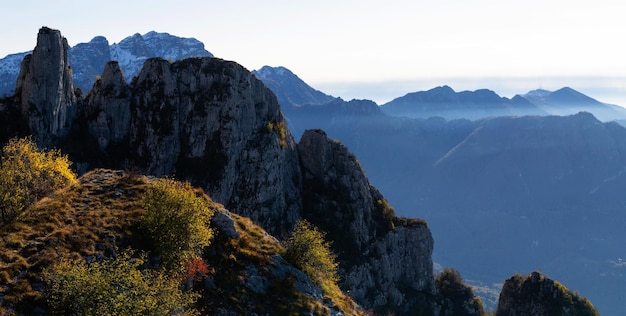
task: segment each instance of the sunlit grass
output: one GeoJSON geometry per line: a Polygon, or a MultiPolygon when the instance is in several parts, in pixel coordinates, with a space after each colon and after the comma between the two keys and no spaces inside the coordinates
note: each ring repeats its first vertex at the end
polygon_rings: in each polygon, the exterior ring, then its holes
{"type": "Polygon", "coordinates": [[[114,246],[112,242],[132,235],[135,226],[143,213],[142,196],[150,182],[144,177],[131,177],[120,172],[97,170],[84,175],[79,181],[55,192],[51,195],[40,200],[26,210],[18,220],[0,227],[0,292],[5,293],[4,305],[22,301],[26,297],[36,300],[42,299],[40,291],[33,291],[32,284],[39,284],[41,271],[60,258],[78,258],[103,254],[104,250],[114,246]],[[124,194],[116,199],[115,194],[124,194]]]}

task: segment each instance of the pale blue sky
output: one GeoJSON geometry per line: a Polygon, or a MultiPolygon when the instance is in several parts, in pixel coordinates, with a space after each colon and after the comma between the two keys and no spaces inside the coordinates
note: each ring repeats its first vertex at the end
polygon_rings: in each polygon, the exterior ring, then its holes
{"type": "Polygon", "coordinates": [[[43,25],[60,30],[72,46],[102,34],[112,43],[136,33],[143,34],[152,30],[187,37],[194,37],[205,43],[207,49],[218,57],[236,61],[252,71],[266,65],[287,67],[311,85],[327,93],[347,99],[366,98],[382,103],[408,92],[428,89],[438,85],[449,84],[456,90],[488,88],[508,97],[540,87],[553,90],[565,86],[570,86],[601,100],[626,106],[626,47],[623,34],[626,29],[626,2],[615,0],[578,1],[546,0],[506,1],[501,0],[343,1],[338,0],[294,1],[271,0],[261,1],[117,1],[36,1],[22,0],[3,6],[0,22],[0,58],[8,54],[33,49],[37,31],[43,25]]]}

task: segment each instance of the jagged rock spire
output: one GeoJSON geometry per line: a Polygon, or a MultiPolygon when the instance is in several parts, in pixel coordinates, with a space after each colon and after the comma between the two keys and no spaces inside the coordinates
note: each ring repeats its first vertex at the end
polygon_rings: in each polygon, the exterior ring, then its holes
{"type": "Polygon", "coordinates": [[[27,56],[22,63],[16,86],[16,92],[22,117],[39,145],[46,147],[67,136],[76,112],[76,98],[72,81],[72,73],[68,58],[69,46],[66,39],[61,35],[60,31],[42,27],[39,31],[36,46],[32,54],[27,56]]]}

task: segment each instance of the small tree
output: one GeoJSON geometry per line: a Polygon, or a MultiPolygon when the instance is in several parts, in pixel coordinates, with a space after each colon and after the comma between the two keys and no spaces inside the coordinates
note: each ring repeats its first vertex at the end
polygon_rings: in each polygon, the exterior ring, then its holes
{"type": "Polygon", "coordinates": [[[146,256],[132,258],[132,252],[123,252],[115,259],[98,262],[88,263],[84,260],[71,261],[63,260],[45,273],[47,285],[46,294],[52,314],[72,315],[199,315],[193,306],[199,295],[192,292],[184,292],[179,289],[179,283],[177,279],[149,269],[140,270],[146,256]]]}
{"type": "Polygon", "coordinates": [[[318,285],[327,288],[326,283],[330,283],[334,288],[339,279],[337,271],[338,267],[336,260],[336,256],[331,249],[331,243],[325,240],[325,233],[320,231],[307,220],[300,220],[295,225],[292,233],[289,239],[284,243],[286,250],[284,255],[285,259],[304,272],[318,285]]]}
{"type": "Polygon", "coordinates": [[[11,221],[20,215],[30,205],[51,192],[76,180],[76,176],[70,169],[71,163],[68,158],[57,150],[40,150],[31,138],[12,138],[3,148],[2,162],[0,168],[0,216],[3,222],[11,221]]]}
{"type": "Polygon", "coordinates": [[[180,268],[187,259],[199,256],[203,248],[209,245],[213,232],[209,226],[214,212],[207,197],[200,191],[195,189],[187,182],[183,183],[170,179],[160,179],[148,190],[144,202],[144,207],[146,211],[142,224],[154,243],[156,251],[167,268],[180,268]]]}
{"type": "Polygon", "coordinates": [[[461,276],[457,270],[450,268],[444,268],[435,278],[435,290],[449,302],[449,304],[444,304],[444,308],[447,308],[452,314],[459,315],[486,315],[482,300],[474,294],[472,287],[464,283],[461,276]]]}

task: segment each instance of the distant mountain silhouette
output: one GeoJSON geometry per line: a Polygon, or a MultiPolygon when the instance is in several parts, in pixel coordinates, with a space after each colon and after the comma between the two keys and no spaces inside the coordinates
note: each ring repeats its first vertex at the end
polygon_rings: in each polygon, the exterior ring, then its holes
{"type": "Polygon", "coordinates": [[[280,103],[283,108],[294,107],[305,105],[325,104],[335,99],[335,98],[311,87],[302,80],[296,75],[288,69],[284,67],[275,67],[265,66],[258,70],[253,70],[252,73],[262,80],[266,86],[270,88],[276,95],[280,103]]]}
{"type": "Polygon", "coordinates": [[[577,113],[581,111],[586,111],[592,113],[601,121],[626,120],[626,109],[616,105],[607,104],[596,100],[573,89],[568,87],[564,87],[554,92],[540,89],[531,91],[525,94],[515,96],[521,97],[536,105],[543,110],[553,115],[569,115],[577,113]]]}
{"type": "Polygon", "coordinates": [[[526,99],[522,98],[518,98],[510,99],[498,96],[495,92],[486,89],[482,89],[474,91],[468,91],[456,92],[448,86],[444,86],[425,91],[410,93],[382,105],[381,107],[386,114],[394,116],[402,116],[412,118],[426,118],[435,116],[439,116],[448,119],[477,119],[496,116],[529,115],[547,115],[548,113],[542,110],[526,99]]]}
{"type": "Polygon", "coordinates": [[[483,89],[472,91],[466,91],[456,92],[448,86],[442,86],[426,91],[412,92],[380,106],[386,114],[393,116],[402,116],[412,118],[425,118],[437,116],[447,119],[468,119],[473,120],[499,116],[550,115],[571,115],[582,111],[591,113],[602,121],[626,120],[626,109],[619,106],[603,103],[581,93],[569,87],[565,87],[553,92],[540,89],[531,91],[525,94],[517,95],[510,99],[501,97],[491,90],[483,89]]]}

